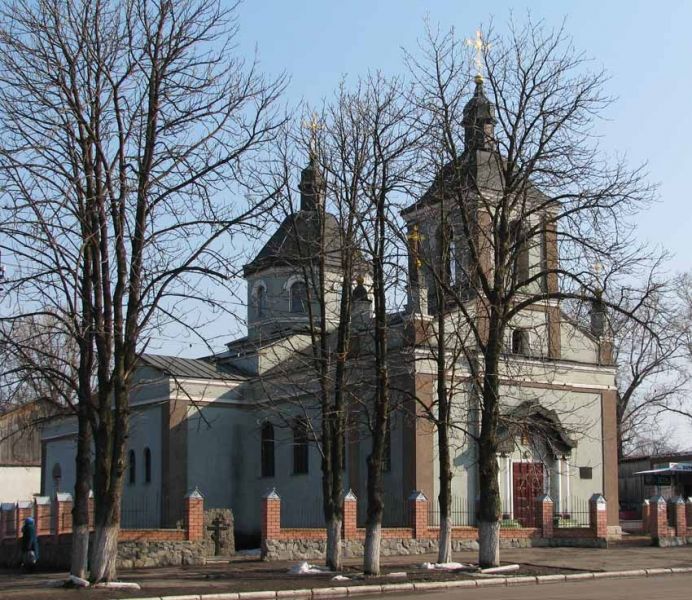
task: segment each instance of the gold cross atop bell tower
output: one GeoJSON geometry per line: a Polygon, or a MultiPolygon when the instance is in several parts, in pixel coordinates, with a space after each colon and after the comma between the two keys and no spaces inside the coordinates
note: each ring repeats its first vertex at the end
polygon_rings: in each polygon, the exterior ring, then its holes
{"type": "Polygon", "coordinates": [[[323,127],[318,118],[317,113],[313,112],[310,121],[303,121],[303,128],[310,130],[310,137],[309,146],[310,158],[317,158],[317,149],[318,133],[323,127]]]}
{"type": "Polygon", "coordinates": [[[483,40],[482,34],[480,30],[475,31],[475,39],[466,39],[465,41],[466,45],[472,47],[475,52],[474,62],[476,69],[476,80],[480,79],[482,83],[483,77],[483,53],[489,46],[489,44],[483,40]]]}

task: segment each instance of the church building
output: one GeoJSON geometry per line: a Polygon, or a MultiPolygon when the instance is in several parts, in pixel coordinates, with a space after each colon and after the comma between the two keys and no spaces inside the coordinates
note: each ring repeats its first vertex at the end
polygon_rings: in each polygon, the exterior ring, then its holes
{"type": "MultiPolygon", "coordinates": [[[[306,277],[321,239],[325,239],[324,314],[329,328],[337,327],[340,296],[342,237],[338,218],[322,210],[325,186],[317,161],[313,155],[300,177],[301,207],[286,218],[244,270],[247,287],[247,336],[229,342],[222,353],[197,359],[143,354],[131,400],[132,411],[122,510],[122,527],[170,527],[180,520],[181,497],[197,486],[209,508],[232,508],[237,532],[250,538],[259,534],[262,495],[274,488],[281,495],[283,526],[317,526],[322,522],[320,456],[314,433],[320,422],[315,416],[314,385],[307,366],[311,345],[308,316],[317,308],[306,277]]],[[[544,493],[551,495],[558,513],[568,519],[596,492],[607,498],[609,532],[618,531],[618,496],[615,368],[602,314],[594,307],[590,329],[567,317],[556,300],[526,307],[509,326],[502,366],[503,424],[499,459],[503,519],[529,526],[534,499],[544,493]]],[[[417,489],[435,504],[438,493],[437,440],[433,426],[422,418],[422,407],[434,405],[437,371],[428,334],[440,308],[433,292],[435,283],[429,265],[435,265],[441,238],[439,196],[433,188],[403,212],[410,240],[408,303],[401,312],[389,315],[388,330],[392,379],[396,379],[385,458],[385,525],[404,525],[406,499],[417,489]]],[[[480,425],[467,365],[460,361],[450,374],[456,423],[453,442],[453,523],[472,526],[479,492],[474,435],[480,425]]],[[[482,79],[477,79],[475,93],[465,109],[466,174],[480,195],[493,193],[497,176],[487,140],[493,138],[494,108],[485,96],[482,79]]],[[[42,434],[42,487],[46,494],[73,489],[77,421],[64,418],[45,427],[42,434]]],[[[360,523],[365,518],[366,476],[370,440],[363,427],[348,430],[344,469],[345,489],[356,493],[360,523]]],[[[469,258],[451,206],[444,234],[450,237],[448,270],[451,283],[463,294],[469,258]]],[[[354,341],[367,340],[372,327],[369,276],[365,267],[354,285],[354,341]]],[[[528,247],[522,266],[527,272],[559,260],[556,232],[546,225],[540,241],[528,247]]],[[[556,276],[535,283],[557,289],[556,276]]],[[[460,320],[451,309],[448,330],[460,320]]],[[[468,301],[475,302],[469,286],[468,301]]]]}

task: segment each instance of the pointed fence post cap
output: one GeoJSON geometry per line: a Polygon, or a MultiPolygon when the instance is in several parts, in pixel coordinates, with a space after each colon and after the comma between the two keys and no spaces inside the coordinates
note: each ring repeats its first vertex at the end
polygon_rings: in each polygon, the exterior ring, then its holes
{"type": "Polygon", "coordinates": [[[89,490],[88,498],[91,499],[93,499],[94,498],[94,494],[93,490],[89,490]]]}
{"type": "Polygon", "coordinates": [[[18,508],[22,509],[26,509],[34,507],[33,506],[33,502],[31,501],[19,501],[17,504],[18,508]]]}
{"type": "Polygon", "coordinates": [[[411,494],[408,499],[410,501],[422,502],[427,501],[427,498],[423,492],[419,490],[414,490],[411,494]]]}
{"type": "Polygon", "coordinates": [[[666,500],[661,494],[653,496],[650,500],[651,504],[666,504],[666,500]]]}
{"type": "Polygon", "coordinates": [[[263,498],[266,499],[276,500],[280,500],[280,497],[275,488],[272,488],[272,489],[264,494],[263,498]]]}
{"type": "Polygon", "coordinates": [[[644,505],[648,505],[646,506],[650,505],[650,500],[648,499],[644,499],[642,503],[644,505]]]}
{"type": "Polygon", "coordinates": [[[50,497],[48,496],[35,496],[34,498],[34,502],[38,505],[49,505],[51,501],[50,497]]]}
{"type": "Polygon", "coordinates": [[[187,499],[197,499],[201,500],[204,498],[197,486],[195,486],[195,488],[184,497],[187,499]]]}
{"type": "Polygon", "coordinates": [[[590,497],[589,502],[599,504],[606,504],[606,500],[604,496],[599,493],[595,493],[590,497]]]}
{"type": "Polygon", "coordinates": [[[687,505],[688,504],[692,504],[692,497],[688,497],[686,500],[687,505]]]}
{"type": "Polygon", "coordinates": [[[671,501],[675,504],[685,504],[685,500],[682,496],[678,496],[671,501]]]}
{"type": "Polygon", "coordinates": [[[55,492],[55,497],[58,502],[72,502],[72,496],[70,493],[66,492],[55,492]]]}
{"type": "Polygon", "coordinates": [[[549,495],[548,494],[544,494],[539,496],[538,495],[537,500],[540,502],[544,503],[548,503],[548,502],[552,503],[553,501],[549,495]]]}
{"type": "Polygon", "coordinates": [[[6,511],[10,511],[15,509],[15,503],[11,502],[3,502],[0,506],[0,510],[6,511]]]}
{"type": "Polygon", "coordinates": [[[355,494],[352,489],[349,488],[348,492],[345,494],[344,499],[346,501],[356,501],[357,499],[356,495],[355,494]]]}

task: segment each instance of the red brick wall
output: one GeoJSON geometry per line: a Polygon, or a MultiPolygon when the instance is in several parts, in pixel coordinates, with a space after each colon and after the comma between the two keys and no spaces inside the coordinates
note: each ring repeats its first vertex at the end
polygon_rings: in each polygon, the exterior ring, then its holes
{"type": "Polygon", "coordinates": [[[146,529],[141,530],[120,530],[118,538],[119,541],[184,541],[188,539],[186,530],[180,529],[146,529]]]}

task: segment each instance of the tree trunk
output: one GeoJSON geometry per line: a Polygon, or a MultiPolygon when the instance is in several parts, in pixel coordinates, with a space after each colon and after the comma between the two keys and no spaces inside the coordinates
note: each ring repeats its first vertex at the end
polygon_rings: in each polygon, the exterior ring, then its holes
{"type": "Polygon", "coordinates": [[[486,521],[480,520],[478,529],[479,535],[479,565],[483,568],[499,566],[500,564],[499,542],[500,538],[500,523],[498,520],[492,521],[486,521]]]}
{"type": "Polygon", "coordinates": [[[382,531],[381,530],[381,520],[372,522],[368,521],[366,528],[366,533],[364,551],[364,571],[366,575],[379,575],[380,571],[380,548],[382,531]]]}
{"type": "Polygon", "coordinates": [[[342,520],[337,517],[333,517],[327,524],[327,538],[326,561],[326,566],[334,571],[340,571],[343,566],[343,560],[341,544],[342,536],[342,520]]]}
{"type": "Polygon", "coordinates": [[[438,563],[447,563],[452,561],[452,519],[447,515],[441,515],[440,520],[439,536],[438,545],[439,545],[438,552],[438,563]]]}
{"type": "Polygon", "coordinates": [[[76,458],[76,472],[74,494],[74,503],[72,511],[73,525],[70,573],[86,580],[88,567],[89,531],[89,499],[91,471],[91,441],[90,426],[86,415],[87,409],[85,402],[81,400],[78,409],[78,436],[76,458]]]}
{"type": "Polygon", "coordinates": [[[119,528],[117,524],[107,524],[109,525],[96,524],[92,546],[91,557],[91,576],[90,578],[93,583],[102,582],[106,582],[114,580],[116,576],[116,569],[117,549],[119,528]]]}

